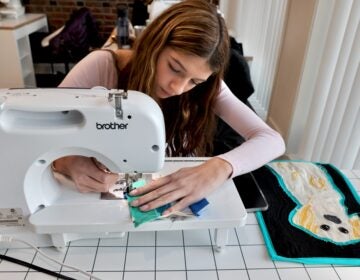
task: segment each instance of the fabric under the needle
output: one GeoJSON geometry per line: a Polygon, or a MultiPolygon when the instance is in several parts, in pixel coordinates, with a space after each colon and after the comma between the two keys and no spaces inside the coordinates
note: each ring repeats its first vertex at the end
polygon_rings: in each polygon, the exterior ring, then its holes
{"type": "MultiPolygon", "coordinates": [[[[141,196],[130,196],[129,194],[125,194],[128,201],[130,213],[133,221],[134,226],[137,227],[142,224],[148,222],[155,220],[162,217],[162,213],[167,209],[171,207],[170,203],[152,210],[148,211],[142,211],[137,207],[131,206],[131,202],[139,198],[141,196]]],[[[210,203],[205,199],[203,199],[189,206],[190,210],[192,216],[199,216],[200,211],[210,203]]],[[[132,189],[140,188],[146,184],[146,180],[138,180],[132,184],[132,189]]],[[[185,212],[179,212],[178,215],[181,216],[190,216],[185,212]]]]}

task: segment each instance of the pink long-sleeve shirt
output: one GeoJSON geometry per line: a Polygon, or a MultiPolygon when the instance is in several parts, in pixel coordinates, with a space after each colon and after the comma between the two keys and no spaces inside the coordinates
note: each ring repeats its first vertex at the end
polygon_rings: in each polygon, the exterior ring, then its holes
{"type": "MultiPolygon", "coordinates": [[[[224,82],[222,82],[220,92],[217,98],[214,108],[214,112],[246,140],[243,144],[228,152],[217,156],[227,161],[232,165],[233,171],[231,178],[254,170],[283,154],[285,150],[284,142],[280,134],[271,128],[247,106],[234,95],[224,82]]],[[[87,56],[77,64],[72,69],[59,86],[60,87],[85,88],[90,88],[100,86],[110,89],[117,88],[118,82],[118,75],[112,54],[106,51],[94,51],[87,56]]]]}

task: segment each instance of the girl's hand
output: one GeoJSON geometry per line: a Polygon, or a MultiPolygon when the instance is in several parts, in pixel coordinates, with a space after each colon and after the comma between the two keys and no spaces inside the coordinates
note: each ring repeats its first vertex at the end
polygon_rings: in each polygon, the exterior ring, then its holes
{"type": "Polygon", "coordinates": [[[106,170],[106,167],[99,163],[96,159],[82,156],[69,156],[60,158],[53,162],[53,166],[55,170],[60,173],[69,177],[75,184],[78,190],[79,191],[84,193],[87,192],[106,192],[115,184],[119,177],[118,173],[112,173],[106,170]]]}
{"type": "Polygon", "coordinates": [[[155,180],[140,188],[133,190],[130,195],[142,196],[130,204],[133,206],[139,206],[140,210],[144,211],[148,211],[173,202],[177,201],[174,205],[165,211],[162,215],[167,215],[174,211],[179,211],[196,202],[204,198],[213,191],[224,183],[228,179],[232,172],[232,166],[226,161],[220,158],[214,157],[200,165],[193,167],[183,168],[171,174],[155,180]]]}

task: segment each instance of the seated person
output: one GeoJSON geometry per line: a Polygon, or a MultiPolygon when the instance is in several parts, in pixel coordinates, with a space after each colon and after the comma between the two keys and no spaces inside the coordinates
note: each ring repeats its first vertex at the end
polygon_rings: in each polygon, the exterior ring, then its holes
{"type": "MultiPolygon", "coordinates": [[[[158,103],[163,112],[166,126],[167,156],[208,156],[212,154],[212,144],[216,124],[215,119],[216,115],[226,122],[246,140],[241,145],[227,152],[211,158],[202,164],[194,167],[183,168],[167,176],[162,177],[149,183],[143,187],[132,191],[131,195],[138,195],[142,197],[132,202],[132,206],[139,206],[141,210],[147,211],[172,202],[176,202],[163,215],[180,210],[205,197],[219,187],[228,179],[251,171],[258,168],[284,153],[285,147],[282,137],[265,123],[247,106],[234,96],[222,79],[229,53],[229,38],[224,20],[218,12],[216,6],[201,0],[186,0],[172,6],[158,17],[147,27],[136,41],[133,50],[119,50],[115,53],[108,50],[100,50],[92,52],[75,66],[60,85],[60,87],[70,87],[89,88],[98,86],[136,90],[146,93],[158,103]]],[[[80,191],[106,191],[118,178],[117,174],[102,171],[90,158],[78,156],[68,156],[54,161],[55,169],[72,179],[80,191]]]]}

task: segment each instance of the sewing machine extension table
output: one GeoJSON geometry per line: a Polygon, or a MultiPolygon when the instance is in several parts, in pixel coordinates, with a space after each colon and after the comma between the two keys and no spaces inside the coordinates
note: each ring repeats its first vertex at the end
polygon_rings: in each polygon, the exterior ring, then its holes
{"type": "MultiPolygon", "coordinates": [[[[190,217],[173,219],[169,218],[161,219],[143,224],[139,227],[135,228],[131,220],[127,203],[125,200],[99,200],[98,194],[91,194],[84,200],[83,194],[78,193],[74,190],[69,189],[62,197],[50,207],[48,207],[34,214],[29,218],[35,232],[39,234],[50,234],[53,244],[58,247],[64,247],[69,240],[81,239],[87,236],[90,238],[95,236],[101,237],[110,237],[119,232],[147,231],[205,229],[215,229],[215,248],[220,251],[227,243],[228,239],[228,229],[245,225],[247,214],[246,210],[232,180],[228,180],[224,185],[206,198],[209,203],[202,211],[199,217],[190,217]],[[68,204],[68,207],[64,208],[64,203],[68,204]],[[99,232],[104,233],[99,236],[99,232]]],[[[158,174],[165,175],[184,167],[188,167],[197,165],[207,159],[204,158],[172,158],[166,160],[164,168],[158,174]]]]}

